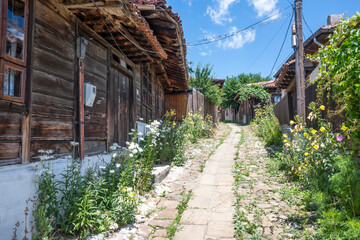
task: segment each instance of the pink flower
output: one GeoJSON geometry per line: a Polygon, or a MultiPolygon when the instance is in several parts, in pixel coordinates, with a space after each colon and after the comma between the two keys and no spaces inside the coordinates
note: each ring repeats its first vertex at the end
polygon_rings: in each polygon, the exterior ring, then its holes
{"type": "Polygon", "coordinates": [[[343,140],[343,136],[342,135],[338,135],[340,136],[337,136],[336,140],[339,142],[341,142],[343,140]]]}

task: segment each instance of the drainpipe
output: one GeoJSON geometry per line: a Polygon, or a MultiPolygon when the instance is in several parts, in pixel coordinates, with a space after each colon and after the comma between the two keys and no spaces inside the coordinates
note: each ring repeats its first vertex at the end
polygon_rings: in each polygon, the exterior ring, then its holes
{"type": "Polygon", "coordinates": [[[321,47],[325,46],[317,40],[317,38],[314,38],[314,43],[321,47]]]}

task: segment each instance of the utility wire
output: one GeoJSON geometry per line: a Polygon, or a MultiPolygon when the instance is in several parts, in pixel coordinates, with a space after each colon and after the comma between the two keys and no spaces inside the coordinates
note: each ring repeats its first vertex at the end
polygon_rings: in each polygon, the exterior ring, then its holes
{"type": "Polygon", "coordinates": [[[307,27],[307,28],[311,33],[312,35],[313,33],[313,32],[307,23],[306,19],[305,18],[303,14],[302,17],[305,24],[307,27]]]}
{"type": "Polygon", "coordinates": [[[284,39],[279,52],[274,63],[269,75],[270,76],[272,75],[274,68],[276,64],[281,53],[287,38],[289,32],[293,17],[294,17],[294,12],[293,10],[289,23],[284,39]]]}
{"type": "Polygon", "coordinates": [[[270,45],[281,30],[287,21],[291,14],[289,14],[285,17],[287,17],[280,27],[275,33],[272,38],[260,53],[255,59],[248,67],[246,70],[247,71],[254,65],[266,50],[270,45]]]}
{"type": "Polygon", "coordinates": [[[115,43],[119,51],[125,56],[126,56],[122,50],[121,50],[120,46],[119,46],[117,41],[110,30],[107,24],[106,25],[106,21],[104,17],[103,16],[102,14],[101,16],[104,22],[107,29],[107,30],[111,36],[115,43]]]}
{"type": "Polygon", "coordinates": [[[157,54],[159,52],[155,51],[147,50],[140,46],[136,43],[134,42],[120,30],[108,16],[102,11],[94,0],[91,0],[91,1],[97,9],[113,26],[118,32],[130,42],[136,47],[141,50],[149,53],[153,53],[157,54]]]}
{"type": "Polygon", "coordinates": [[[209,38],[187,44],[187,46],[195,46],[207,44],[223,40],[224,39],[229,38],[236,35],[241,33],[247,30],[254,29],[271,23],[279,20],[279,18],[275,19],[271,21],[267,21],[284,11],[291,7],[292,6],[289,6],[285,8],[261,20],[233,33],[220,35],[216,37],[209,39],[209,38]]]}

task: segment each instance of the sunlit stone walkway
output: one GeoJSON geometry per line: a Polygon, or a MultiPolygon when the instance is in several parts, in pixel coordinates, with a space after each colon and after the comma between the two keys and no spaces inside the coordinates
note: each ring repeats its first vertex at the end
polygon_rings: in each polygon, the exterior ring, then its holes
{"type": "Polygon", "coordinates": [[[216,240],[235,239],[233,221],[235,196],[232,191],[234,180],[232,172],[237,145],[241,136],[238,131],[239,127],[231,123],[231,134],[226,138],[224,142],[210,158],[207,163],[202,174],[193,189],[193,198],[189,201],[187,210],[184,213],[181,220],[181,226],[175,235],[174,240],[216,240]]]}

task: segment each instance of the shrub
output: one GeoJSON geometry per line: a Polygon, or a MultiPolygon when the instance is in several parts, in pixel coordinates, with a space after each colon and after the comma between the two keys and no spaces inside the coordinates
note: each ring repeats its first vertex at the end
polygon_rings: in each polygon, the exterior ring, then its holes
{"type": "Polygon", "coordinates": [[[52,170],[51,164],[47,163],[42,163],[42,170],[38,171],[36,179],[38,196],[33,213],[35,221],[35,226],[37,233],[32,237],[35,239],[51,238],[55,230],[56,234],[75,235],[85,238],[92,233],[99,233],[105,231],[112,231],[123,225],[133,222],[137,206],[137,199],[133,190],[132,191],[134,172],[133,163],[126,157],[114,154],[110,163],[103,166],[88,168],[84,175],[81,171],[81,163],[76,160],[69,160],[67,167],[61,179],[57,179],[52,170]]]}
{"type": "Polygon", "coordinates": [[[255,134],[260,137],[265,141],[268,146],[271,145],[281,145],[282,138],[281,127],[279,122],[274,113],[273,109],[273,105],[265,104],[265,105],[255,110],[255,117],[252,122],[252,124],[256,125],[255,134]]]}
{"type": "Polygon", "coordinates": [[[360,239],[360,233],[358,229],[360,222],[359,216],[360,214],[360,172],[357,166],[357,161],[352,152],[348,150],[346,141],[351,139],[351,134],[345,124],[341,128],[341,132],[336,133],[332,129],[331,124],[320,118],[322,111],[326,111],[324,106],[316,107],[315,103],[310,103],[311,112],[307,118],[312,121],[317,120],[319,129],[308,128],[299,117],[289,123],[295,127],[292,131],[293,136],[284,135],[284,141],[287,153],[282,159],[282,164],[286,173],[299,182],[311,192],[307,196],[307,206],[311,206],[310,201],[316,204],[319,217],[319,232],[316,236],[322,239],[360,239]]]}

